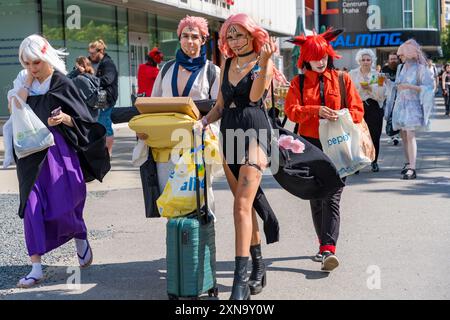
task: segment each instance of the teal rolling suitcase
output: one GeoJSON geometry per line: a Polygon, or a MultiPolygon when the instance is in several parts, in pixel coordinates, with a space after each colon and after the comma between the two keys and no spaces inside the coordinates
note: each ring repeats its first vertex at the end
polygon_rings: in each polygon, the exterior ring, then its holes
{"type": "MultiPolygon", "coordinates": [[[[167,292],[170,300],[175,300],[181,297],[196,299],[202,294],[207,292],[209,296],[218,296],[218,290],[216,282],[216,259],[215,238],[214,221],[213,216],[209,213],[207,195],[207,189],[206,178],[204,183],[205,205],[202,207],[200,203],[200,184],[198,172],[200,164],[196,160],[196,180],[197,210],[188,216],[177,218],[169,219],[166,226],[167,233],[166,238],[167,285],[167,292]]],[[[204,140],[202,134],[202,148],[204,145],[204,140]]],[[[204,158],[202,164],[204,167],[204,158]]]]}

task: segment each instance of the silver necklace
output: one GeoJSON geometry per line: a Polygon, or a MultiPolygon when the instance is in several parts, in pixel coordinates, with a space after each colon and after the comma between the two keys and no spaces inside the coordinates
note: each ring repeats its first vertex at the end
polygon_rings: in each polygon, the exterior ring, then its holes
{"type": "Polygon", "coordinates": [[[238,73],[242,73],[245,68],[253,62],[258,60],[257,59],[257,58],[251,60],[246,63],[245,63],[241,66],[240,66],[238,61],[239,59],[239,57],[237,57],[236,64],[236,72],[238,73]]]}

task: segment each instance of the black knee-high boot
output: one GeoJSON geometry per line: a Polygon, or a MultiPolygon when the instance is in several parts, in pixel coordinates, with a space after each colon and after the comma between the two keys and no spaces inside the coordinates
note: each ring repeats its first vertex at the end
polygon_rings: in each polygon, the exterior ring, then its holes
{"type": "Polygon", "coordinates": [[[249,285],[252,296],[260,293],[266,284],[266,268],[262,258],[261,249],[261,245],[259,244],[250,247],[250,251],[252,259],[252,270],[251,275],[249,279],[249,285]]]}
{"type": "Polygon", "coordinates": [[[248,285],[247,268],[249,257],[235,257],[235,267],[233,285],[230,300],[250,300],[250,289],[248,285]]]}

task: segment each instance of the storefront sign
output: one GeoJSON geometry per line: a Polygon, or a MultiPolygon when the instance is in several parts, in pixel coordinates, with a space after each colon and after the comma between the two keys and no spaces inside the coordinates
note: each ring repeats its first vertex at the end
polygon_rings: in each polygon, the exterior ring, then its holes
{"type": "Polygon", "coordinates": [[[321,0],[320,15],[319,22],[320,26],[339,28],[344,29],[344,33],[339,36],[333,44],[334,47],[341,48],[385,47],[397,47],[409,38],[414,38],[423,45],[430,46],[440,46],[439,32],[431,30],[427,31],[420,30],[420,31],[407,30],[397,31],[387,31],[383,32],[381,29],[381,8],[377,5],[369,5],[369,1],[355,0],[321,0]]]}

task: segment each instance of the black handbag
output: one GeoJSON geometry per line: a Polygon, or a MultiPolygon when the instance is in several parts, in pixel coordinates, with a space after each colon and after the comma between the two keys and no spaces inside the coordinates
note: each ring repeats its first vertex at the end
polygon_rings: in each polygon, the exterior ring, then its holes
{"type": "Polygon", "coordinates": [[[399,130],[395,130],[393,129],[392,120],[392,112],[391,112],[388,119],[387,118],[386,126],[385,130],[387,135],[389,136],[393,136],[397,135],[400,131],[399,130]]]}

